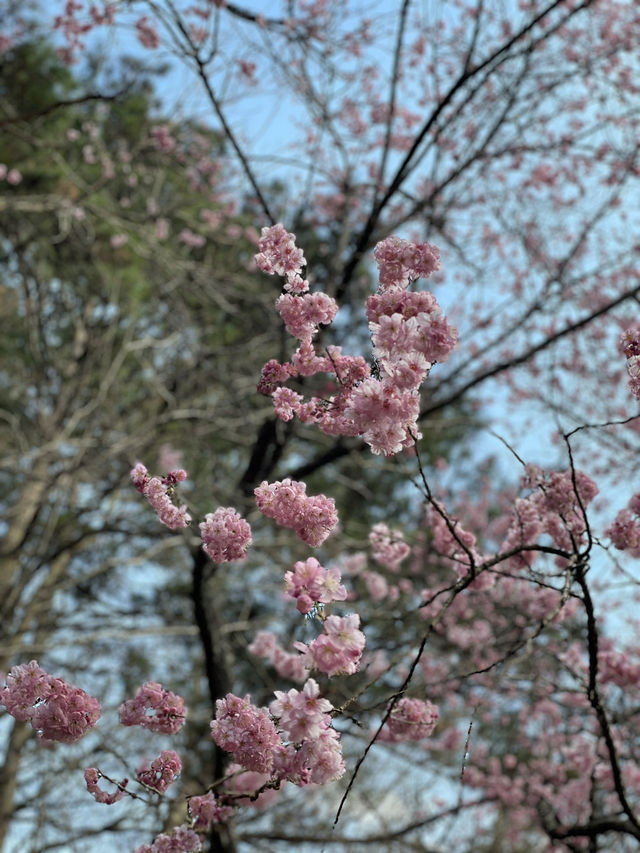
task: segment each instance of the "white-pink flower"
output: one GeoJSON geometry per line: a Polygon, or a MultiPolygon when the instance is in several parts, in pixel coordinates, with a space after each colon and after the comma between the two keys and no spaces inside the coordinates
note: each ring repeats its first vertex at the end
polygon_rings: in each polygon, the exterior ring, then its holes
{"type": "Polygon", "coordinates": [[[252,541],[251,529],[249,523],[234,509],[230,507],[224,508],[220,507],[213,513],[208,513],[199,526],[204,550],[215,563],[235,561],[243,561],[246,557],[246,551],[252,541]]]}

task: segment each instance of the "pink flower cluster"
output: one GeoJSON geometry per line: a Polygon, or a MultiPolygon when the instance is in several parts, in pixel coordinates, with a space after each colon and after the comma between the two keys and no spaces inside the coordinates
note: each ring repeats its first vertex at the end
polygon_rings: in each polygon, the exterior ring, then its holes
{"type": "Polygon", "coordinates": [[[260,809],[272,804],[278,796],[280,790],[273,787],[267,787],[271,780],[270,775],[251,771],[246,771],[239,765],[231,763],[227,770],[227,778],[223,785],[225,795],[237,805],[250,806],[260,809]]]}
{"type": "Polygon", "coordinates": [[[187,478],[187,473],[182,469],[178,469],[169,473],[165,478],[150,477],[146,468],[142,463],[136,463],[130,474],[133,483],[137,490],[145,496],[155,511],[160,521],[172,530],[187,526],[191,520],[185,505],[178,507],[172,501],[177,483],[183,481],[187,478]]]}
{"type": "Polygon", "coordinates": [[[367,300],[366,312],[374,346],[374,353],[384,374],[395,379],[403,387],[409,389],[418,388],[433,363],[446,360],[458,342],[457,331],[449,326],[435,297],[431,292],[419,292],[407,291],[396,285],[371,296],[367,300]]]}
{"type": "Polygon", "coordinates": [[[438,721],[438,708],[427,700],[403,697],[395,704],[387,721],[380,734],[380,739],[389,742],[395,742],[415,740],[420,740],[431,735],[438,721]]]}
{"type": "MultiPolygon", "coordinates": [[[[270,359],[262,368],[260,381],[257,387],[258,392],[267,395],[271,395],[281,387],[290,377],[298,375],[295,367],[291,363],[280,364],[276,359],[270,359]]],[[[290,418],[281,418],[284,420],[289,420],[290,418]]]]}
{"type": "Polygon", "coordinates": [[[287,284],[286,289],[296,292],[302,292],[308,290],[308,282],[301,281],[300,274],[302,267],[307,264],[302,250],[295,246],[295,235],[287,232],[282,224],[279,223],[271,227],[263,227],[258,244],[259,253],[255,255],[255,261],[259,269],[269,274],[277,274],[287,278],[287,284]]]}
{"type": "Polygon", "coordinates": [[[213,513],[208,513],[199,526],[204,549],[214,563],[241,561],[246,558],[246,550],[252,541],[251,529],[249,523],[233,508],[224,508],[220,507],[213,513]]]}
{"type": "Polygon", "coordinates": [[[200,839],[197,833],[184,824],[175,828],[170,836],[163,833],[157,836],[151,845],[145,844],[138,847],[133,853],[196,853],[202,849],[200,839]]]}
{"type": "Polygon", "coordinates": [[[290,334],[304,342],[309,342],[316,333],[319,325],[332,323],[339,307],[334,299],[322,292],[309,293],[309,282],[301,277],[302,266],[306,264],[302,250],[295,246],[295,235],[288,233],[280,223],[269,228],[263,228],[261,237],[258,242],[259,253],[255,257],[256,264],[261,270],[270,274],[276,273],[286,278],[284,288],[286,292],[278,299],[276,306],[290,334]]]}
{"type": "Polygon", "coordinates": [[[357,431],[375,454],[393,455],[405,448],[411,447],[416,439],[422,437],[417,425],[419,413],[419,397],[416,390],[404,389],[396,385],[390,378],[378,379],[367,379],[354,388],[344,412],[346,418],[353,423],[357,431]]]}
{"type": "Polygon", "coordinates": [[[598,659],[599,672],[602,683],[612,683],[624,689],[632,689],[640,683],[640,664],[637,651],[633,649],[628,652],[615,649],[610,638],[601,638],[598,659]]]}
{"type": "Polygon", "coordinates": [[[211,722],[211,734],[216,743],[234,756],[235,760],[244,768],[266,774],[275,782],[290,781],[298,785],[313,783],[322,784],[337,778],[345,772],[341,754],[339,734],[331,727],[331,703],[320,697],[318,684],[310,678],[301,691],[292,688],[288,693],[276,692],[276,700],[271,703],[269,710],[253,706],[248,695],[243,699],[230,694],[217,702],[216,719],[211,722]]]}
{"type": "Polygon", "coordinates": [[[295,682],[303,682],[308,678],[309,668],[305,666],[304,659],[298,654],[288,652],[279,645],[274,634],[266,631],[260,631],[248,648],[251,653],[270,662],[277,672],[283,677],[295,682]]]}
{"type": "Polygon", "coordinates": [[[258,508],[266,517],[274,519],[280,525],[293,529],[301,540],[316,548],[323,543],[338,523],[338,519],[334,500],[322,495],[306,496],[306,484],[288,479],[270,484],[265,480],[254,491],[258,508]]]}
{"type": "Polygon", "coordinates": [[[276,752],[274,764],[278,777],[300,785],[309,783],[323,784],[341,777],[345,770],[341,752],[339,734],[331,726],[331,712],[334,708],[329,701],[320,697],[319,686],[313,679],[309,679],[301,691],[292,689],[285,693],[280,691],[275,692],[276,699],[269,706],[270,713],[278,720],[278,728],[286,744],[276,752]]]}
{"type": "MultiPolygon", "coordinates": [[[[195,829],[206,829],[212,825],[226,822],[233,816],[238,805],[262,808],[272,803],[278,795],[278,790],[270,786],[272,782],[271,774],[244,770],[239,764],[231,764],[219,795],[210,791],[206,795],[190,797],[188,807],[195,829]]],[[[281,784],[280,780],[276,780],[277,787],[281,784]]]]}
{"type": "Polygon", "coordinates": [[[149,764],[145,761],[138,769],[136,773],[139,782],[160,793],[164,793],[177,778],[181,772],[182,764],[180,758],[176,752],[172,750],[165,750],[149,764]]]}
{"type": "Polygon", "coordinates": [[[335,317],[338,309],[338,305],[333,298],[322,292],[306,293],[301,295],[290,293],[282,294],[276,302],[276,308],[281,316],[289,333],[303,342],[310,342],[317,332],[319,324],[326,325],[331,323],[335,317]]]}
{"type": "Polygon", "coordinates": [[[536,542],[541,533],[548,534],[558,548],[572,550],[574,542],[579,541],[585,532],[586,526],[584,510],[598,493],[598,488],[591,478],[579,471],[546,472],[536,466],[528,465],[523,483],[524,487],[533,490],[527,498],[517,500],[512,522],[502,547],[504,551],[536,542]]]}
{"type": "Polygon", "coordinates": [[[427,521],[432,537],[433,549],[440,557],[450,561],[457,575],[461,577],[467,573],[472,565],[481,562],[482,556],[476,549],[476,538],[474,534],[463,527],[457,519],[447,516],[449,523],[445,520],[446,509],[442,508],[442,513],[432,506],[427,511],[427,521]]]}
{"type": "Polygon", "coordinates": [[[205,795],[197,796],[192,796],[189,800],[188,809],[194,823],[194,827],[198,829],[205,829],[214,824],[224,823],[232,817],[235,811],[234,807],[224,804],[212,791],[205,795]]]}
{"type": "Polygon", "coordinates": [[[148,49],[155,49],[159,46],[160,42],[159,36],[157,31],[147,16],[143,16],[135,23],[138,39],[142,46],[148,49]]]}
{"type": "Polygon", "coordinates": [[[299,642],[295,643],[295,647],[305,655],[304,660],[305,664],[311,668],[315,668],[329,676],[354,674],[359,668],[360,661],[365,645],[365,635],[359,629],[360,619],[358,614],[351,614],[345,617],[329,616],[323,621],[324,633],[312,641],[309,645],[299,642]]]}
{"type": "Polygon", "coordinates": [[[636,399],[640,399],[640,327],[631,327],[623,332],[620,339],[620,347],[627,360],[626,366],[629,379],[629,388],[632,394],[636,399]]]}
{"type": "Polygon", "coordinates": [[[242,699],[230,693],[224,698],[216,701],[216,719],[210,723],[211,735],[218,746],[232,754],[237,762],[247,769],[269,774],[273,766],[273,749],[282,742],[267,709],[254,707],[248,695],[242,699]]]}
{"type": "Polygon", "coordinates": [[[102,775],[100,771],[96,768],[86,768],[84,771],[84,777],[88,793],[91,793],[97,802],[102,804],[111,805],[121,800],[124,796],[126,787],[128,783],[128,779],[123,779],[119,784],[115,792],[110,794],[101,789],[98,782],[102,775]]]}
{"type": "Polygon", "coordinates": [[[433,294],[407,291],[407,286],[418,278],[430,275],[439,265],[437,249],[429,244],[415,244],[393,237],[379,243],[374,253],[380,270],[380,289],[366,304],[378,374],[375,379],[363,358],[343,356],[338,347],[328,347],[324,356],[316,352],[312,340],[320,323],[331,323],[338,308],[333,300],[321,293],[299,295],[306,289],[293,287],[291,281],[300,271],[294,237],[279,224],[275,229],[264,229],[260,253],[255,260],[261,269],[287,276],[286,293],[279,298],[277,306],[290,333],[302,341],[289,363],[281,364],[273,360],[264,365],[258,390],[272,396],[276,414],[285,421],[297,416],[303,423],[314,423],[325,433],[332,435],[362,436],[374,453],[392,455],[409,446],[418,438],[419,389],[434,362],[445,360],[457,343],[457,331],[449,326],[433,294]],[[307,403],[300,393],[284,386],[289,378],[314,375],[320,373],[334,375],[337,393],[326,397],[312,397],[307,403]]]}
{"type": "Polygon", "coordinates": [[[62,679],[51,676],[34,661],[14,666],[6,676],[5,683],[0,692],[0,703],[14,719],[30,722],[42,742],[76,743],[89,729],[94,727],[101,714],[98,700],[62,679]]]}
{"type": "Polygon", "coordinates": [[[630,500],[627,507],[619,512],[610,527],[605,530],[605,535],[609,537],[616,548],[625,551],[634,557],[640,557],[640,493],[636,493],[630,500]]]}
{"type": "Polygon", "coordinates": [[[341,577],[340,570],[334,567],[327,569],[321,566],[317,559],[312,557],[304,561],[299,561],[294,564],[294,572],[289,571],[285,573],[285,594],[289,597],[295,599],[298,611],[303,614],[309,614],[317,604],[325,604],[335,601],[344,601],[347,596],[346,588],[340,583],[341,577]]]}
{"type": "Polygon", "coordinates": [[[405,288],[413,281],[422,277],[428,277],[440,267],[439,254],[437,247],[427,243],[421,244],[415,244],[397,237],[393,236],[378,243],[374,251],[374,256],[379,269],[379,280],[383,288],[400,286],[405,288]]]}
{"type": "Polygon", "coordinates": [[[376,562],[393,572],[397,572],[400,565],[410,553],[410,546],[404,541],[404,537],[401,531],[396,529],[392,530],[384,523],[377,523],[371,529],[369,537],[373,557],[376,562]]]}
{"type": "Polygon", "coordinates": [[[134,698],[126,701],[119,708],[120,722],[127,727],[137,725],[155,732],[174,734],[180,730],[186,721],[187,710],[183,699],[178,695],[164,689],[161,684],[153,682],[146,682],[138,691],[134,698]]]}

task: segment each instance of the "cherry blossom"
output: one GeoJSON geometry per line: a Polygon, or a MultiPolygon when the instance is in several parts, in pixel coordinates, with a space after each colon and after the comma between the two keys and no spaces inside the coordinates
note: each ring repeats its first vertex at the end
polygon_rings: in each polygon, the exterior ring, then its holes
{"type": "Polygon", "coordinates": [[[292,528],[301,539],[313,547],[317,547],[323,543],[337,525],[338,519],[333,500],[323,495],[311,496],[306,495],[306,484],[288,479],[270,484],[265,480],[254,491],[259,510],[267,517],[271,518],[284,527],[292,528]]]}
{"type": "Polygon", "coordinates": [[[0,690],[0,702],[15,719],[30,722],[42,742],[75,743],[95,726],[102,712],[98,700],[62,679],[51,676],[33,660],[27,664],[14,666],[6,676],[4,685],[0,690]]]}
{"type": "Polygon", "coordinates": [[[175,493],[175,489],[178,483],[184,481],[187,477],[186,470],[178,469],[161,478],[157,477],[150,477],[146,468],[143,464],[138,462],[131,471],[130,475],[133,483],[137,490],[144,494],[156,513],[160,521],[171,529],[178,529],[187,526],[191,520],[185,505],[179,507],[174,504],[172,498],[175,493]]]}
{"type": "Polygon", "coordinates": [[[250,524],[241,517],[237,511],[230,508],[219,508],[213,513],[208,513],[199,526],[204,550],[215,563],[235,561],[243,561],[246,557],[246,551],[252,541],[250,524]]]}
{"type": "Polygon", "coordinates": [[[137,769],[136,774],[138,781],[160,793],[165,793],[169,786],[175,782],[181,771],[182,767],[182,763],[180,758],[176,752],[172,750],[163,750],[158,757],[153,760],[150,764],[146,761],[137,769]]]}
{"type": "Polygon", "coordinates": [[[126,701],[120,705],[119,712],[121,723],[126,726],[133,726],[138,725],[152,731],[173,734],[177,733],[185,723],[187,711],[184,701],[180,696],[165,689],[161,684],[154,682],[146,682],[138,691],[135,697],[126,701]]]}

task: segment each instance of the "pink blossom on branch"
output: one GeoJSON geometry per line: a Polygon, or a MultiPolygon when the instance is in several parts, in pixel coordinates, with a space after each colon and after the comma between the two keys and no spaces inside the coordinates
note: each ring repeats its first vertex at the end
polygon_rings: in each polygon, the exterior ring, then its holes
{"type": "Polygon", "coordinates": [[[266,775],[276,784],[283,781],[290,781],[298,785],[313,783],[322,784],[337,778],[344,773],[339,734],[331,726],[331,703],[321,697],[317,683],[309,678],[301,691],[292,689],[285,693],[276,690],[276,699],[268,709],[255,707],[247,695],[243,700],[231,693],[217,702],[216,719],[211,722],[211,734],[217,745],[231,753],[242,768],[266,775]]]}
{"type": "Polygon", "coordinates": [[[207,829],[213,824],[223,823],[229,820],[234,814],[235,810],[232,806],[226,805],[223,801],[219,800],[215,793],[210,792],[205,795],[190,797],[188,808],[196,829],[207,829]]]}
{"type": "Polygon", "coordinates": [[[334,567],[327,569],[321,566],[317,559],[312,557],[303,562],[299,561],[294,564],[294,572],[289,571],[285,573],[285,594],[289,597],[295,599],[300,613],[307,614],[318,604],[327,604],[333,601],[344,601],[347,597],[347,590],[340,582],[341,578],[340,571],[334,567]]]}
{"type": "Polygon", "coordinates": [[[620,347],[627,360],[626,366],[629,379],[628,386],[632,394],[636,399],[640,399],[640,327],[630,327],[621,334],[620,341],[620,347]]]}
{"type": "Polygon", "coordinates": [[[295,414],[300,414],[304,400],[302,396],[293,390],[285,387],[278,387],[273,392],[272,397],[275,413],[285,422],[291,420],[295,414]]]}
{"type": "Polygon", "coordinates": [[[605,535],[610,538],[615,548],[626,552],[636,558],[640,557],[640,492],[631,498],[626,508],[619,512],[613,522],[605,531],[605,535]]]}
{"type": "Polygon", "coordinates": [[[438,250],[429,244],[416,244],[393,237],[379,243],[374,253],[380,269],[380,290],[366,302],[378,376],[372,377],[365,359],[342,356],[338,347],[328,347],[326,356],[318,354],[311,342],[320,324],[329,324],[335,316],[338,305],[323,293],[306,293],[291,284],[299,274],[303,257],[295,245],[295,237],[278,225],[264,230],[255,261],[262,270],[287,276],[286,292],[278,300],[277,307],[289,332],[302,342],[288,365],[271,360],[264,366],[258,390],[272,395],[276,414],[286,422],[296,416],[304,423],[313,423],[329,435],[362,436],[374,452],[389,456],[413,445],[421,436],[417,426],[420,407],[419,389],[434,362],[446,360],[458,340],[456,330],[448,324],[433,294],[407,291],[408,285],[419,278],[431,275],[439,266],[438,250]],[[337,394],[305,401],[301,394],[284,386],[290,376],[311,376],[321,372],[335,375],[337,394]]]}
{"type": "Polygon", "coordinates": [[[208,513],[199,526],[204,549],[214,563],[241,561],[246,558],[246,551],[252,541],[251,529],[249,523],[239,515],[236,509],[220,507],[213,513],[208,513]]]}
{"type": "Polygon", "coordinates": [[[255,257],[256,264],[260,270],[269,274],[277,274],[287,278],[299,291],[298,281],[302,267],[307,264],[302,250],[295,246],[295,235],[287,232],[283,225],[279,223],[273,226],[263,228],[258,243],[259,252],[255,257]]]}
{"type": "Polygon", "coordinates": [[[311,496],[306,495],[306,484],[288,479],[270,484],[265,480],[254,491],[258,508],[265,516],[273,519],[282,526],[293,529],[301,540],[314,547],[321,545],[337,525],[338,519],[334,500],[323,495],[311,496]]]}
{"type": "Polygon", "coordinates": [[[422,277],[428,277],[440,267],[438,248],[430,244],[415,244],[397,237],[393,236],[378,243],[374,251],[374,256],[378,265],[381,290],[390,287],[406,287],[410,282],[422,277]]]}
{"type": "Polygon", "coordinates": [[[431,735],[438,721],[438,708],[427,700],[403,697],[394,706],[388,719],[379,736],[381,740],[393,742],[420,740],[431,735]]]}
{"type": "Polygon", "coordinates": [[[119,708],[120,722],[126,726],[138,725],[151,731],[174,734],[180,730],[186,721],[187,710],[183,699],[178,695],[164,689],[161,684],[154,682],[146,682],[138,691],[134,698],[126,701],[119,708]]]}
{"type": "Polygon", "coordinates": [[[192,519],[187,510],[186,505],[177,506],[172,502],[177,484],[187,478],[187,473],[182,468],[172,471],[164,477],[150,477],[146,467],[138,461],[130,473],[131,479],[137,490],[144,494],[156,513],[160,521],[171,529],[178,529],[187,526],[192,519]]]}
{"type": "Polygon", "coordinates": [[[170,836],[164,833],[157,836],[151,845],[145,844],[137,848],[133,853],[196,853],[202,849],[200,838],[196,832],[185,824],[174,828],[170,836]]]}
{"type": "Polygon", "coordinates": [[[264,364],[261,373],[261,379],[257,387],[258,392],[263,394],[270,395],[288,380],[292,376],[297,376],[297,371],[293,365],[288,363],[280,364],[276,359],[272,359],[264,364]]]}
{"type": "Polygon", "coordinates": [[[371,529],[369,537],[373,557],[376,562],[394,572],[398,571],[400,565],[410,553],[410,546],[404,541],[404,537],[401,531],[396,529],[392,530],[384,523],[377,523],[371,529]]]}
{"type": "Polygon", "coordinates": [[[286,745],[275,752],[274,768],[277,777],[301,786],[309,783],[325,784],[343,776],[345,767],[342,757],[339,734],[331,726],[332,703],[320,696],[319,686],[314,679],[308,679],[302,690],[292,689],[287,692],[275,691],[276,699],[270,705],[270,711],[277,720],[278,728],[286,745]]]}
{"type": "Polygon", "coordinates": [[[355,388],[345,409],[345,416],[353,421],[357,431],[369,445],[373,453],[389,456],[413,445],[415,440],[422,436],[417,426],[420,402],[417,390],[404,390],[397,387],[396,383],[388,379],[381,380],[367,379],[355,388]]]}
{"type": "Polygon", "coordinates": [[[212,737],[218,746],[232,754],[237,762],[247,769],[269,774],[273,766],[273,748],[281,744],[280,738],[267,710],[253,705],[248,695],[242,699],[230,693],[223,699],[216,700],[216,718],[210,725],[212,737]]]}
{"type": "Polygon", "coordinates": [[[96,801],[103,804],[111,805],[121,800],[125,794],[125,789],[128,783],[128,779],[122,779],[114,793],[107,793],[100,788],[98,781],[103,774],[96,768],[86,768],[84,771],[84,777],[87,791],[92,794],[96,801]]]}
{"type": "Polygon", "coordinates": [[[323,621],[324,633],[311,642],[308,646],[301,642],[295,643],[295,647],[305,655],[304,660],[307,665],[327,674],[331,677],[337,675],[349,675],[358,671],[362,654],[366,642],[364,633],[359,630],[360,618],[358,614],[351,614],[345,617],[329,616],[323,621]]]}
{"type": "Polygon", "coordinates": [[[43,742],[75,743],[89,730],[94,727],[101,714],[98,700],[62,679],[51,676],[34,661],[27,664],[14,666],[6,676],[5,683],[0,690],[0,702],[15,719],[29,721],[43,742]]]}
{"type": "Polygon", "coordinates": [[[136,771],[136,776],[139,782],[160,793],[164,793],[177,778],[182,770],[182,763],[177,753],[172,750],[165,750],[149,764],[146,760],[136,771]]]}
{"type": "Polygon", "coordinates": [[[329,325],[335,317],[338,309],[337,304],[333,298],[321,292],[300,294],[283,293],[276,302],[276,308],[280,314],[289,333],[302,341],[310,341],[318,331],[318,325],[329,325]]]}

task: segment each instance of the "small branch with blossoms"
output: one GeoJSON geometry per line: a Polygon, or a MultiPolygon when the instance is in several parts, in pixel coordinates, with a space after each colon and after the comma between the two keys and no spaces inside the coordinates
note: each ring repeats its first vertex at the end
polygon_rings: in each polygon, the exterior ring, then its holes
{"type": "MultiPolygon", "coordinates": [[[[364,559],[345,563],[375,601],[411,594],[420,598],[412,612],[427,620],[416,647],[397,668],[384,659],[372,662],[358,612],[333,613],[355,597],[337,564],[325,567],[315,555],[295,562],[283,577],[284,594],[300,616],[319,628],[316,638],[284,650],[273,635],[261,631],[248,650],[269,662],[281,677],[300,683],[300,689],[277,690],[268,706],[256,706],[249,694],[218,697],[210,737],[232,759],[227,771],[201,794],[188,796],[185,823],[139,847],[136,853],[200,850],[202,834],[233,819],[239,809],[254,803],[266,804],[287,782],[301,788],[332,783],[346,774],[338,717],[359,723],[360,712],[375,710],[378,718],[348,780],[335,817],[338,821],[364,761],[375,744],[389,748],[401,742],[437,741],[436,727],[449,710],[427,695],[408,695],[431,648],[447,640],[470,666],[453,670],[456,681],[485,677],[508,662],[514,667],[519,653],[583,607],[586,617],[586,662],[573,650],[566,655],[565,670],[579,683],[594,717],[584,721],[597,746],[604,742],[607,773],[586,775],[626,815],[630,836],[638,835],[629,758],[606,706],[606,678],[617,687],[637,678],[637,671],[609,649],[602,650],[586,569],[594,540],[587,512],[599,489],[593,480],[575,468],[568,433],[569,470],[549,471],[526,465],[520,491],[496,528],[495,545],[485,553],[476,535],[452,513],[430,484],[419,452],[420,389],[435,364],[448,358],[458,339],[431,292],[411,289],[440,266],[436,247],[388,237],[375,250],[380,286],[366,303],[373,357],[343,355],[339,347],[318,348],[314,341],[320,326],[332,323],[339,307],[330,296],[313,291],[303,274],[304,254],[281,224],[263,229],[255,261],[262,271],[284,278],[284,292],[275,307],[297,345],[288,362],[268,361],[257,389],[272,398],[275,412],[283,421],[299,420],[333,436],[360,436],[375,454],[390,456],[408,449],[416,463],[428,538],[420,549],[405,542],[402,532],[378,522],[368,535],[375,572],[364,559]],[[327,680],[356,674],[366,667],[373,677],[337,708],[324,694],[327,680]],[[409,572],[401,574],[401,564],[418,559],[450,576],[434,588],[415,588],[409,572]],[[333,390],[327,396],[307,398],[286,383],[318,374],[329,376],[333,390]],[[356,701],[384,673],[385,699],[368,709],[358,708],[356,701]],[[468,637],[461,628],[472,602],[486,613],[468,637]],[[481,630],[491,643],[491,655],[482,657],[481,630]],[[556,561],[552,571],[535,566],[545,556],[556,561]],[[500,623],[500,605],[510,612],[510,622],[500,623]],[[524,615],[518,622],[511,617],[515,607],[524,615]]],[[[82,690],[51,676],[34,661],[12,668],[0,690],[0,702],[15,719],[29,721],[42,742],[74,743],[95,726],[100,716],[100,703],[82,690]]],[[[312,548],[319,548],[339,527],[335,501],[325,495],[308,495],[305,483],[286,478],[273,482],[264,481],[254,489],[256,510],[312,548]]],[[[174,737],[188,719],[184,699],[156,682],[148,682],[119,706],[120,724],[174,737]]],[[[254,539],[250,523],[232,507],[218,507],[198,524],[202,548],[215,564],[245,562],[254,539]]],[[[177,491],[188,475],[182,467],[154,477],[140,461],[131,469],[132,484],[147,500],[162,524],[173,530],[187,527],[193,520],[177,491]]],[[[481,773],[466,753],[463,783],[488,792],[481,802],[503,804],[511,799],[528,814],[544,814],[549,803],[540,797],[532,807],[525,785],[516,796],[507,773],[518,759],[511,756],[501,777],[495,769],[481,773]]],[[[136,782],[155,800],[165,794],[181,773],[183,761],[175,750],[162,750],[154,759],[142,762],[135,773],[136,782]]],[[[640,496],[636,494],[605,532],[616,548],[640,557],[640,496]]],[[[152,801],[130,790],[128,778],[117,781],[93,766],[84,772],[87,791],[100,803],[112,806],[129,796],[147,803],[152,801]],[[100,778],[116,787],[112,794],[101,789],[100,778]]],[[[553,838],[594,837],[607,831],[607,821],[594,812],[590,824],[577,817],[541,827],[553,838]]],[[[635,359],[640,359],[638,329],[631,329],[621,339],[635,396],[635,359]]],[[[434,689],[448,679],[426,681],[434,689]]],[[[572,793],[557,782],[559,795],[572,793]]],[[[441,737],[441,748],[447,749],[446,730],[441,737]]]]}

